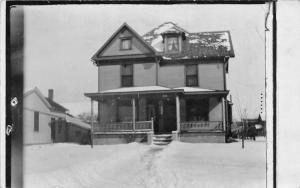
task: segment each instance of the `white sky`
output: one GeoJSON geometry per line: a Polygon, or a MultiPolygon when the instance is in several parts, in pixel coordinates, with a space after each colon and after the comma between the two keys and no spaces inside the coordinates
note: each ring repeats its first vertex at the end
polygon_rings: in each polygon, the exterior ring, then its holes
{"type": "Polygon", "coordinates": [[[227,84],[233,98],[233,108],[234,118],[239,119],[237,112],[239,105],[242,110],[247,108],[247,114],[249,118],[257,117],[260,111],[260,94],[265,92],[265,30],[264,26],[266,5],[79,5],[60,5],[58,6],[26,6],[25,11],[25,56],[24,73],[25,91],[36,86],[46,95],[49,88],[53,88],[55,100],[70,109],[72,113],[76,114],[84,111],[89,112],[89,100],[82,93],[97,91],[97,69],[90,60],[92,56],[114,32],[118,29],[120,25],[126,22],[141,35],[167,21],[171,21],[191,32],[230,30],[236,57],[229,60],[229,71],[227,84]]]}

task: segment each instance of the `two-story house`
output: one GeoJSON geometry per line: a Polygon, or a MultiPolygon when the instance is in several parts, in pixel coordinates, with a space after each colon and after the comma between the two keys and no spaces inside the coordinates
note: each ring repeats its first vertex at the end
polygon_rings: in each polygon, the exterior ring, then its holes
{"type": "Polygon", "coordinates": [[[93,63],[98,69],[98,92],[84,94],[91,99],[92,107],[95,100],[98,104],[98,119],[92,122],[92,138],[94,144],[115,143],[147,139],[146,135],[152,132],[156,134],[173,134],[173,139],[189,142],[225,142],[230,129],[228,129],[230,116],[229,110],[230,106],[226,98],[229,92],[226,87],[226,75],[228,71],[228,61],[230,57],[235,57],[229,31],[205,32],[192,33],[185,30],[173,23],[168,22],[161,25],[142,36],[125,23],[117,30],[95,54],[92,58],[93,63]]]}

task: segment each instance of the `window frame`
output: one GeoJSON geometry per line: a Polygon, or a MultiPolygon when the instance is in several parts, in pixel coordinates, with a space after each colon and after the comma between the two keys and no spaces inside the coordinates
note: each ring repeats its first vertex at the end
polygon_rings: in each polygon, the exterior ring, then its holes
{"type": "Polygon", "coordinates": [[[189,64],[185,65],[185,85],[188,87],[198,87],[199,85],[199,75],[198,64],[189,64]],[[196,74],[190,75],[187,74],[187,67],[189,66],[196,66],[196,74]],[[192,77],[196,78],[196,83],[195,85],[191,85],[187,84],[190,82],[188,82],[189,78],[194,78],[192,77]]]}
{"type": "Polygon", "coordinates": [[[121,87],[133,87],[134,85],[134,65],[132,64],[121,64],[120,72],[121,78],[121,87]],[[131,75],[123,75],[123,67],[125,66],[131,66],[132,68],[131,75]],[[131,84],[127,85],[125,85],[123,80],[125,80],[123,79],[127,77],[127,78],[131,78],[131,84]]]}
{"type": "Polygon", "coordinates": [[[170,36],[166,36],[165,39],[165,52],[168,53],[172,54],[173,53],[179,53],[181,48],[180,47],[180,37],[176,35],[168,35],[170,36]],[[169,50],[168,47],[169,38],[176,38],[177,40],[178,50],[176,51],[169,50]]]}
{"type": "Polygon", "coordinates": [[[120,37],[120,51],[132,50],[132,37],[128,36],[130,37],[120,37]],[[130,41],[129,46],[128,48],[123,48],[123,42],[127,40],[130,41]]]}
{"type": "Polygon", "coordinates": [[[38,111],[34,111],[34,132],[39,132],[39,112],[38,111]]]}

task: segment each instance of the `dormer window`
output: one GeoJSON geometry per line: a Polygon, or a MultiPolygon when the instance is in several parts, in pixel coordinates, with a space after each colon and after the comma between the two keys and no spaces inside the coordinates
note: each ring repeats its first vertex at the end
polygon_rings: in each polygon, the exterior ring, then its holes
{"type": "Polygon", "coordinates": [[[171,37],[167,37],[166,40],[166,46],[167,52],[179,52],[179,40],[177,36],[173,36],[171,37]]]}
{"type": "Polygon", "coordinates": [[[131,50],[132,46],[132,38],[131,37],[127,37],[125,38],[120,38],[120,50],[131,50]]]}
{"type": "Polygon", "coordinates": [[[164,52],[167,53],[173,54],[174,53],[179,53],[182,51],[182,47],[183,41],[181,40],[185,40],[185,36],[184,33],[176,32],[170,32],[170,31],[162,34],[164,46],[164,52]]]}

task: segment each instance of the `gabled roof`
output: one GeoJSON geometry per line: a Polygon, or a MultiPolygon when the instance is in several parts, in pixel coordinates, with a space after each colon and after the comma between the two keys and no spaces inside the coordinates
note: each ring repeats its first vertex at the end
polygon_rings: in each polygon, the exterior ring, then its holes
{"type": "Polygon", "coordinates": [[[23,98],[24,98],[29,95],[33,93],[36,93],[37,95],[46,106],[50,109],[52,108],[50,107],[52,107],[43,95],[40,90],[36,87],[32,88],[34,89],[31,89],[28,91],[24,93],[23,98]]]}
{"type": "Polygon", "coordinates": [[[230,33],[229,31],[225,31],[203,32],[191,33],[183,29],[177,25],[171,22],[167,22],[163,24],[143,35],[143,39],[156,50],[157,54],[162,55],[163,60],[186,59],[210,58],[227,57],[225,56],[231,57],[235,57],[232,43],[230,33]],[[175,33],[180,33],[184,34],[185,38],[183,41],[182,52],[178,54],[165,54],[163,51],[163,39],[162,35],[165,33],[175,33]]]}
{"type": "Polygon", "coordinates": [[[92,57],[92,60],[96,61],[102,59],[99,56],[113,40],[119,33],[125,29],[129,30],[133,35],[134,36],[150,51],[154,56],[156,52],[154,48],[143,40],[143,38],[133,29],[126,23],[123,23],[119,28],[104,44],[92,57]]]}
{"type": "Polygon", "coordinates": [[[65,113],[65,112],[69,110],[67,109],[61,105],[54,101],[49,99],[50,98],[45,98],[49,103],[51,106],[52,111],[65,113]]]}
{"type": "Polygon", "coordinates": [[[67,109],[61,105],[54,101],[49,99],[49,98],[44,97],[44,96],[41,92],[37,87],[34,87],[34,88],[26,92],[23,96],[23,98],[24,98],[29,95],[33,93],[36,93],[37,95],[41,100],[51,111],[64,113],[69,110],[67,109]]]}

